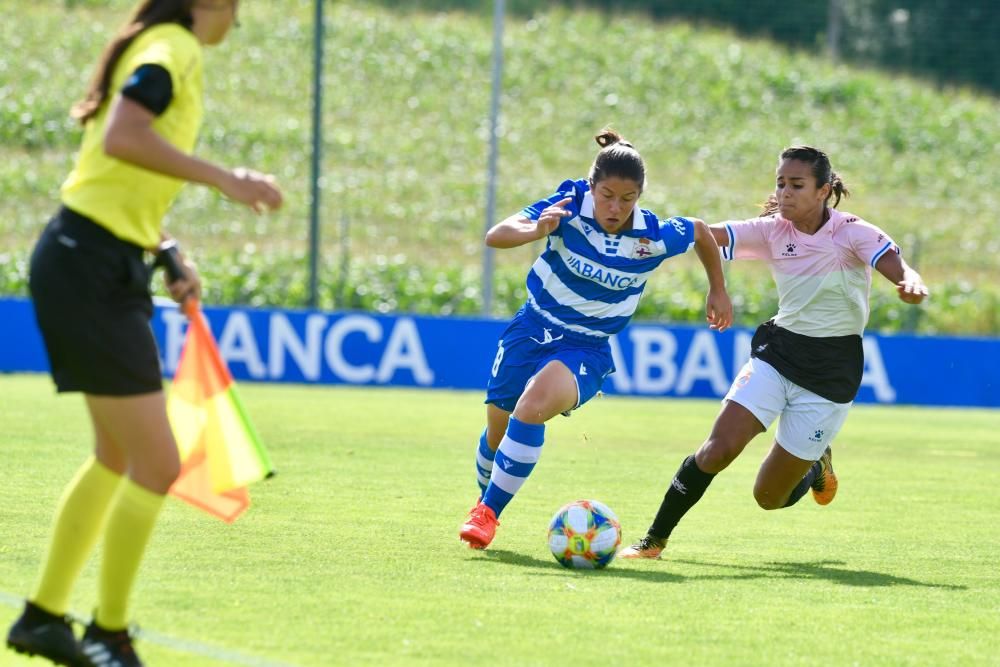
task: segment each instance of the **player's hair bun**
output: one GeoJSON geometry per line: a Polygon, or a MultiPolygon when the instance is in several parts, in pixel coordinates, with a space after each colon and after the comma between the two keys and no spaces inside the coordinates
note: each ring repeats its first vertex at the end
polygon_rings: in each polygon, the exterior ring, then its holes
{"type": "Polygon", "coordinates": [[[630,148],[634,148],[631,143],[627,141],[617,132],[610,128],[604,128],[599,134],[595,135],[595,140],[602,149],[615,144],[620,144],[630,148]]]}

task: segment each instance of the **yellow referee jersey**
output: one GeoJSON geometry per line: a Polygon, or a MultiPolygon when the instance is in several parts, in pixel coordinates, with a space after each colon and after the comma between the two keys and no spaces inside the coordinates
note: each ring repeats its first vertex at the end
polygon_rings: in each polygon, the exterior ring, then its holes
{"type": "Polygon", "coordinates": [[[66,206],[90,218],[122,239],[146,248],[152,248],[159,243],[162,219],[185,181],[155,173],[109,156],[102,149],[110,102],[137,68],[146,64],[159,65],[168,71],[172,79],[173,96],[169,106],[151,125],[155,132],[178,149],[189,154],[193,151],[203,114],[203,78],[201,45],[193,34],[181,25],[171,23],[157,25],[144,31],[126,50],[113,71],[109,100],[85,126],[82,145],[75,167],[62,186],[61,199],[66,206]]]}

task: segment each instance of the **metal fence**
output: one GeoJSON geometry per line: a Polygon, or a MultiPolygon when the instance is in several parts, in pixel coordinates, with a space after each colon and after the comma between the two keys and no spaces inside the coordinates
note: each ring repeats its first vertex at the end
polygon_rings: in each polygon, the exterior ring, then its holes
{"type": "MultiPolygon", "coordinates": [[[[942,84],[977,86],[986,90],[1000,91],[1000,3],[995,0],[832,0],[797,5],[792,12],[784,0],[705,0],[695,3],[666,0],[630,2],[629,11],[647,11],[655,17],[708,22],[795,46],[824,50],[831,60],[883,68],[928,77],[942,84]]],[[[498,145],[503,79],[504,24],[508,11],[522,16],[554,4],[532,0],[512,0],[508,6],[504,0],[383,0],[383,5],[449,10],[459,9],[477,11],[493,10],[493,31],[491,80],[484,212],[487,229],[496,219],[498,145]]],[[[323,0],[316,0],[313,108],[313,151],[309,305],[316,306],[318,285],[319,206],[322,139],[322,73],[324,45],[323,0]]],[[[493,250],[485,248],[482,259],[482,314],[493,314],[493,250]]],[[[581,3],[613,12],[621,10],[620,3],[602,0],[581,3]]]]}

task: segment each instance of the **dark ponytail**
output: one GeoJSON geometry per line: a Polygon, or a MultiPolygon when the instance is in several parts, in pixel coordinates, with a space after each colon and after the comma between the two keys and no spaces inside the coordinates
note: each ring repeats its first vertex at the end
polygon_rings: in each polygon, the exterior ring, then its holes
{"type": "Polygon", "coordinates": [[[620,134],[609,128],[605,128],[599,134],[595,135],[595,140],[601,148],[592,165],[589,175],[591,187],[608,178],[615,177],[634,181],[638,184],[641,192],[645,185],[645,168],[643,159],[630,142],[626,141],[620,134]]]}
{"type": "Polygon", "coordinates": [[[191,10],[194,0],[144,0],[134,10],[125,24],[105,47],[83,99],[73,105],[70,115],[82,125],[98,114],[108,97],[115,67],[126,50],[143,31],[155,25],[165,23],[177,23],[189,29],[194,25],[191,10]]]}
{"type": "MultiPolygon", "coordinates": [[[[831,191],[824,203],[824,207],[828,206],[830,197],[836,195],[832,207],[836,207],[842,199],[848,197],[850,193],[840,176],[833,170],[828,156],[821,150],[808,146],[793,146],[782,151],[779,160],[794,159],[811,165],[817,189],[828,183],[831,187],[831,191]]],[[[779,209],[778,202],[773,193],[763,205],[761,216],[767,216],[776,213],[779,209]]]]}

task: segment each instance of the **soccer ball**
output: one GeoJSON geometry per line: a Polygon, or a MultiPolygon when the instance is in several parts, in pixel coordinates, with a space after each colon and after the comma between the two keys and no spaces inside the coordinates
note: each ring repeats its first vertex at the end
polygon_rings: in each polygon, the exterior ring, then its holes
{"type": "Polygon", "coordinates": [[[559,563],[568,568],[587,569],[603,568],[613,560],[621,540],[621,532],[619,520],[613,512],[604,504],[593,500],[578,500],[565,505],[555,513],[548,528],[548,544],[553,555],[559,563]]]}

